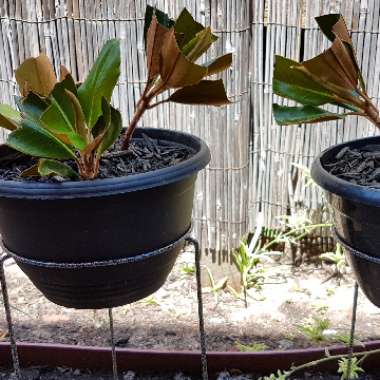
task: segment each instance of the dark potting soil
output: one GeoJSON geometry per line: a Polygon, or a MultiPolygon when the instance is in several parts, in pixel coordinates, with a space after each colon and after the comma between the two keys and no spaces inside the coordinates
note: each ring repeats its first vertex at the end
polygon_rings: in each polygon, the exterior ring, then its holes
{"type": "Polygon", "coordinates": [[[330,173],[335,176],[342,179],[358,185],[371,187],[380,188],[380,145],[374,144],[367,145],[359,149],[351,149],[348,147],[343,148],[328,162],[323,164],[324,168],[330,173]]]}
{"type": "MultiPolygon", "coordinates": [[[[53,369],[49,368],[36,367],[22,370],[23,380],[55,380],[59,379],[64,380],[113,380],[112,374],[92,373],[88,371],[82,370],[59,367],[53,369]]],[[[182,373],[170,374],[156,374],[152,373],[138,374],[132,371],[128,371],[118,375],[121,380],[201,380],[199,377],[186,375],[182,373]]],[[[235,371],[232,373],[226,371],[211,377],[217,380],[258,380],[264,377],[257,375],[245,374],[235,371]]],[[[306,372],[290,378],[293,380],[341,380],[340,376],[336,374],[306,372]]],[[[0,370],[0,380],[16,380],[16,376],[8,370],[0,370]]],[[[379,375],[367,373],[359,375],[355,380],[379,380],[379,375]]]]}
{"type": "MultiPolygon", "coordinates": [[[[172,166],[178,163],[186,160],[195,154],[195,151],[190,147],[180,144],[161,140],[153,139],[142,133],[142,139],[133,139],[128,150],[123,151],[121,148],[121,140],[117,141],[111,149],[101,157],[98,178],[106,178],[119,177],[138,173],[142,173],[172,166]]],[[[63,178],[55,176],[51,177],[35,177],[21,178],[20,175],[23,171],[35,164],[37,160],[31,157],[12,152],[9,152],[9,148],[5,146],[1,146],[0,153],[0,179],[21,181],[58,182],[68,180],[63,178]],[[16,160],[13,159],[16,155],[16,160]]],[[[74,161],[69,160],[64,162],[69,165],[75,170],[77,170],[74,161]]]]}

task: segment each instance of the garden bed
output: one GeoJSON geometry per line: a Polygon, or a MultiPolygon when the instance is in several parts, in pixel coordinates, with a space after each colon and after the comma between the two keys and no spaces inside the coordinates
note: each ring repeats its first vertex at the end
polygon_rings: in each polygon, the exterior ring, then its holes
{"type": "MultiPolygon", "coordinates": [[[[289,265],[276,263],[267,265],[264,273],[265,279],[260,291],[254,288],[249,290],[248,305],[246,310],[242,300],[237,298],[228,290],[221,290],[215,295],[204,289],[206,329],[209,349],[216,351],[227,351],[275,349],[286,349],[334,344],[347,340],[350,324],[353,288],[353,278],[349,275],[339,283],[334,279],[326,280],[331,276],[332,268],[312,265],[295,268],[289,265]],[[322,320],[328,320],[328,326],[323,333],[323,340],[315,342],[313,337],[302,332],[302,328],[311,317],[322,320]]],[[[193,271],[193,252],[187,251],[182,254],[164,287],[152,296],[135,304],[114,309],[115,337],[118,347],[166,350],[198,350],[199,346],[195,275],[193,271]]],[[[8,260],[6,270],[15,327],[16,336],[19,341],[30,342],[57,343],[92,346],[109,346],[108,315],[106,310],[93,311],[89,310],[80,311],[62,308],[47,301],[15,265],[8,260]]],[[[357,339],[363,341],[379,339],[380,323],[380,311],[361,294],[359,301],[357,329],[357,339]]],[[[4,334],[6,330],[4,313],[0,307],[0,330],[4,334]]]]}
{"type": "MultiPolygon", "coordinates": [[[[55,378],[83,380],[102,380],[111,379],[111,352],[109,348],[80,347],[65,345],[33,344],[21,343],[18,347],[22,368],[27,380],[49,380],[55,378]]],[[[289,350],[285,352],[277,351],[270,351],[254,353],[209,352],[208,357],[209,375],[220,380],[237,379],[235,380],[257,379],[261,376],[280,371],[288,370],[292,365],[300,365],[326,357],[325,349],[320,348],[313,349],[289,350]]],[[[118,349],[117,354],[119,371],[123,380],[136,380],[172,378],[176,380],[193,379],[199,379],[200,373],[200,354],[196,352],[162,351],[118,349]]],[[[293,379],[336,379],[337,362],[329,361],[318,364],[319,367],[309,368],[294,375],[293,379]]],[[[9,345],[2,343],[0,347],[0,362],[7,366],[0,371],[0,379],[4,378],[9,379],[10,374],[11,358],[9,345]]],[[[379,367],[379,353],[368,357],[362,364],[367,374],[360,379],[376,379],[376,377],[371,377],[370,373],[378,373],[379,367]]],[[[356,346],[355,351],[380,349],[380,341],[368,343],[364,347],[356,346]]],[[[342,346],[330,347],[331,355],[347,354],[347,348],[342,346]]]]}

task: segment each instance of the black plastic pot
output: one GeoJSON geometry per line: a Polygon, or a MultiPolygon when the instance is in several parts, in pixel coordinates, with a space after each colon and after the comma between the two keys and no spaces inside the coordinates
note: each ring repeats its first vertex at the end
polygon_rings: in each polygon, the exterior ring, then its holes
{"type": "MultiPolygon", "coordinates": [[[[185,133],[156,129],[143,129],[144,133],[153,138],[183,144],[193,149],[195,153],[191,158],[168,168],[117,178],[58,183],[43,183],[20,181],[0,181],[0,229],[4,245],[9,252],[15,254],[16,262],[48,299],[62,306],[78,308],[102,308],[118,306],[144,298],[158,289],[165,281],[183,244],[184,238],[190,227],[195,180],[198,171],[205,167],[210,159],[210,152],[205,143],[198,138],[185,133]]],[[[135,139],[141,137],[141,130],[136,130],[135,139]]]]}
{"type": "Polygon", "coordinates": [[[354,271],[360,286],[371,302],[380,307],[380,189],[356,185],[328,173],[324,168],[324,164],[329,162],[343,147],[359,148],[372,144],[380,145],[380,137],[369,137],[371,138],[360,139],[331,147],[322,153],[313,163],[311,175],[315,182],[325,190],[327,199],[333,210],[334,222],[338,237],[343,243],[348,258],[354,271]]]}

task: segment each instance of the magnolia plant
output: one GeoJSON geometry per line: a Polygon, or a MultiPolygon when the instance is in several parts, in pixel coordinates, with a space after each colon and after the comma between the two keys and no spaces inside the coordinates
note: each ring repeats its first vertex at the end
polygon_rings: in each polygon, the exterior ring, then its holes
{"type": "Polygon", "coordinates": [[[140,99],[137,104],[136,111],[124,137],[123,148],[127,148],[138,122],[145,111],[165,102],[171,102],[220,106],[229,103],[222,80],[208,80],[204,78],[227,69],[232,64],[232,54],[226,54],[201,64],[195,63],[210,47],[217,39],[209,27],[205,27],[194,20],[186,8],[182,11],[175,21],[169,18],[167,14],[147,5],[145,20],[144,35],[147,59],[147,82],[140,99]],[[157,96],[172,89],[176,90],[159,102],[151,103],[157,96]]]}
{"type": "Polygon", "coordinates": [[[277,55],[274,69],[273,90],[275,94],[293,100],[302,106],[288,106],[273,104],[274,116],[278,124],[283,125],[306,123],[315,123],[321,121],[343,119],[350,115],[357,115],[365,117],[380,129],[380,119],[378,110],[367,93],[365,85],[357,60],[355,51],[343,17],[339,14],[331,14],[315,18],[324,35],[333,43],[330,48],[314,58],[301,63],[277,55]],[[331,112],[321,107],[327,104],[337,105],[341,107],[338,112],[331,112]]]}
{"type": "Polygon", "coordinates": [[[6,105],[0,105],[0,125],[11,132],[7,138],[6,143],[9,147],[23,153],[40,159],[37,164],[23,172],[21,176],[48,175],[55,174],[64,177],[90,179],[95,178],[98,174],[100,158],[103,152],[111,146],[120,133],[122,127],[120,113],[110,105],[110,99],[120,73],[120,50],[118,40],[110,40],[105,44],[83,84],[76,84],[68,70],[61,65],[61,76],[59,82],[56,76],[52,65],[48,58],[43,54],[35,58],[30,58],[24,61],[15,74],[20,90],[21,96],[17,101],[19,112],[6,105]],[[62,161],[71,159],[77,164],[78,172],[62,161]]]}
{"type": "MultiPolygon", "coordinates": [[[[122,130],[121,114],[110,103],[112,93],[120,75],[120,43],[115,39],[107,42],[100,52],[86,79],[81,83],[75,83],[71,74],[65,67],[61,66],[59,81],[57,78],[52,65],[47,56],[43,55],[25,60],[15,73],[21,95],[17,100],[18,112],[7,105],[0,105],[0,126],[10,131],[6,141],[7,149],[0,145],[0,158],[4,163],[13,153],[9,148],[38,159],[37,163],[23,172],[22,176],[43,176],[56,175],[73,179],[94,179],[98,175],[101,156],[119,137],[122,130]],[[69,165],[70,161],[76,163],[77,171],[74,165],[69,165]]],[[[202,64],[195,63],[210,47],[217,39],[209,27],[205,27],[195,21],[185,8],[175,22],[164,13],[148,5],[146,12],[144,32],[147,60],[147,84],[137,104],[135,113],[123,137],[122,149],[127,149],[138,122],[145,111],[162,103],[170,101],[180,103],[214,105],[218,106],[229,103],[222,80],[208,80],[204,78],[224,70],[231,65],[231,54],[227,54],[202,64]],[[168,98],[151,103],[158,95],[169,91],[168,98]]]]}

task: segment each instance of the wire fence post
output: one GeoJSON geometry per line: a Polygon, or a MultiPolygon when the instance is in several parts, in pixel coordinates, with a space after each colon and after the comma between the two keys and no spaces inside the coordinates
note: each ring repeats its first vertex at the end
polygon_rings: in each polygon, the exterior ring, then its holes
{"type": "Polygon", "coordinates": [[[357,282],[355,281],[354,289],[353,304],[352,311],[351,328],[350,332],[349,349],[348,355],[347,372],[347,378],[348,380],[352,380],[352,376],[351,378],[352,372],[352,362],[354,350],[355,335],[356,319],[357,314],[358,294],[358,289],[359,287],[357,282]]]}
{"type": "Polygon", "coordinates": [[[9,300],[8,290],[6,282],[4,267],[4,263],[8,256],[0,257],[0,281],[4,307],[6,318],[8,331],[9,335],[12,359],[13,363],[14,372],[16,376],[17,380],[22,380],[22,377],[20,368],[19,359],[15,337],[14,332],[11,312],[9,300]]]}
{"type": "Polygon", "coordinates": [[[196,272],[197,292],[198,308],[199,330],[200,335],[201,355],[202,377],[202,380],[208,380],[208,372],[207,353],[207,349],[206,336],[204,324],[203,302],[202,295],[201,272],[201,252],[200,248],[199,243],[196,239],[190,237],[186,239],[186,240],[193,245],[195,252],[195,262],[196,272]]]}
{"type": "Polygon", "coordinates": [[[116,351],[114,335],[114,331],[113,316],[112,308],[108,309],[109,322],[110,336],[111,340],[112,356],[112,362],[113,374],[114,380],[119,380],[116,351]]]}

